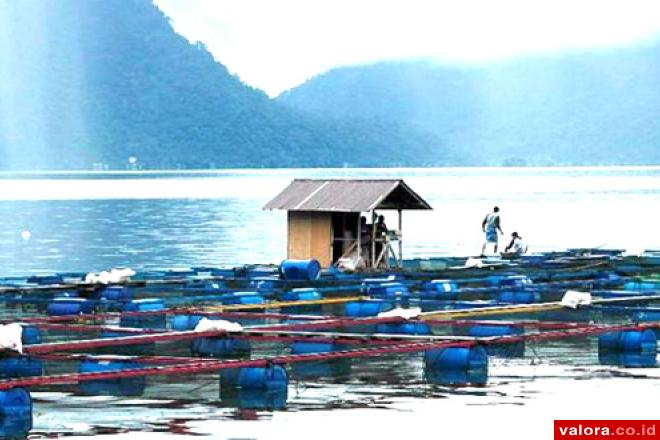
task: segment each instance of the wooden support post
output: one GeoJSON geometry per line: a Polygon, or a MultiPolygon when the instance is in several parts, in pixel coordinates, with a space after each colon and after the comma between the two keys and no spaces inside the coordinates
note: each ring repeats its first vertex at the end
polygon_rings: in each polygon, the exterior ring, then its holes
{"type": "Polygon", "coordinates": [[[375,210],[372,210],[372,226],[371,224],[372,229],[371,252],[371,257],[372,269],[376,269],[377,260],[376,255],[376,215],[375,210]]]}
{"type": "Polygon", "coordinates": [[[402,239],[402,210],[400,207],[398,210],[398,224],[399,236],[398,249],[399,253],[398,260],[398,267],[401,268],[402,266],[403,257],[402,252],[403,248],[402,239]]]}
{"type": "Polygon", "coordinates": [[[358,214],[357,223],[357,252],[358,262],[361,256],[361,212],[359,216],[358,214]]]}
{"type": "Polygon", "coordinates": [[[380,266],[380,261],[384,261],[388,270],[390,268],[389,261],[389,254],[390,252],[394,255],[396,260],[396,256],[394,253],[388,240],[386,240],[383,245],[382,249],[376,261],[375,266],[376,267],[380,266]]]}

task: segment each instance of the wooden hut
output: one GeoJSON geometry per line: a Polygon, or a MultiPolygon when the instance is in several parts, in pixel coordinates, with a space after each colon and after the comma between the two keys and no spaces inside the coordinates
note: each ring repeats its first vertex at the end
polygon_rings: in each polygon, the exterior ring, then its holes
{"type": "Polygon", "coordinates": [[[288,214],[288,240],[287,259],[317,259],[323,267],[327,267],[351,255],[365,262],[366,266],[373,268],[384,266],[389,267],[391,257],[399,266],[402,259],[402,210],[431,210],[431,206],[412,190],[403,180],[329,179],[294,179],[291,184],[265,206],[266,210],[286,210],[288,214]],[[376,228],[370,227],[366,237],[360,218],[362,213],[370,213],[372,225],[376,223],[376,210],[396,210],[398,214],[398,230],[377,236],[376,228]]]}

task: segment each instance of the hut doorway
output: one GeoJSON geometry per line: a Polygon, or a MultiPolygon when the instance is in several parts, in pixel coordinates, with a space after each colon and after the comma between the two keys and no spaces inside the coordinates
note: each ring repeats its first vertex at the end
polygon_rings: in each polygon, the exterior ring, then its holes
{"type": "Polygon", "coordinates": [[[357,235],[357,226],[359,219],[359,213],[350,213],[338,212],[332,214],[332,230],[333,234],[332,255],[332,263],[335,264],[349,249],[355,242],[357,235]]]}

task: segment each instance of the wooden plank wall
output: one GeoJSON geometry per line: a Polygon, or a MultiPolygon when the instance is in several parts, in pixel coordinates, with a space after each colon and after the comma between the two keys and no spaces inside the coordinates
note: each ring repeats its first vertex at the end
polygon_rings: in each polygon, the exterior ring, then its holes
{"type": "Polygon", "coordinates": [[[290,212],[288,214],[288,248],[287,255],[289,259],[307,259],[314,258],[318,260],[324,268],[331,265],[332,261],[331,251],[332,241],[332,225],[330,213],[305,212],[290,212]]]}

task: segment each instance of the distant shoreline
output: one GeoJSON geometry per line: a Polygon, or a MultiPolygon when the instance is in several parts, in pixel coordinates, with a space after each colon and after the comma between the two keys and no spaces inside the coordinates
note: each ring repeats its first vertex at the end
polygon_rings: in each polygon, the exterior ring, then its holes
{"type": "Polygon", "coordinates": [[[533,165],[525,166],[453,166],[413,167],[409,166],[403,167],[291,167],[238,168],[188,169],[152,169],[122,170],[118,169],[100,170],[85,170],[81,169],[59,170],[44,170],[0,171],[0,177],[19,176],[24,175],[29,176],[90,175],[131,175],[146,174],[150,175],[167,174],[227,174],[231,173],[256,174],[270,173],[277,174],[284,174],[296,172],[319,171],[338,172],[352,170],[359,170],[367,172],[385,172],[419,170],[426,170],[430,171],[443,170],[449,171],[456,170],[472,170],[476,171],[505,169],[510,170],[591,170],[651,170],[660,169],[660,164],[650,164],[648,165],[567,165],[537,166],[533,165]]]}

